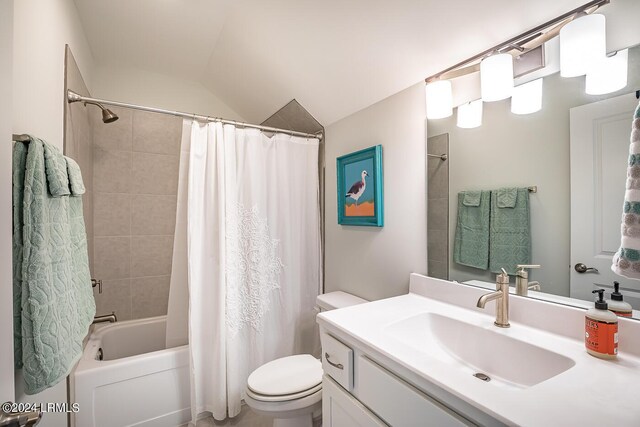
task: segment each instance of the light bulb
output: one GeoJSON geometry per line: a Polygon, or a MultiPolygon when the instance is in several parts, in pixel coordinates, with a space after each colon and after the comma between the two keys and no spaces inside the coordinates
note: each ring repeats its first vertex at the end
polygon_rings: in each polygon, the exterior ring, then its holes
{"type": "Polygon", "coordinates": [[[540,110],[542,106],[542,97],[543,79],[539,78],[530,82],[515,87],[513,93],[511,101],[511,112],[515,114],[528,114],[536,112],[540,110]]]}
{"type": "Polygon", "coordinates": [[[425,89],[426,93],[426,103],[427,119],[439,119],[451,116],[453,111],[452,90],[451,82],[446,80],[440,80],[427,84],[425,89]]]}
{"type": "Polygon", "coordinates": [[[605,19],[604,15],[598,14],[593,14],[580,17],[570,22],[563,27],[560,32],[560,51],[561,77],[574,77],[584,75],[590,70],[592,66],[606,56],[606,46],[605,19]]]}
{"type": "Polygon", "coordinates": [[[481,91],[482,101],[489,102],[505,99],[511,96],[513,88],[513,57],[509,54],[504,53],[502,54],[495,54],[483,59],[480,65],[481,91]]]}
{"type": "Polygon", "coordinates": [[[473,128],[481,126],[482,122],[483,106],[483,102],[481,98],[477,100],[463,104],[457,107],[457,126],[461,128],[473,128]]]}
{"type": "Polygon", "coordinates": [[[628,48],[617,52],[614,56],[604,58],[599,61],[587,72],[585,89],[587,94],[594,95],[600,95],[614,92],[623,88],[627,85],[628,69],[628,48]]]}

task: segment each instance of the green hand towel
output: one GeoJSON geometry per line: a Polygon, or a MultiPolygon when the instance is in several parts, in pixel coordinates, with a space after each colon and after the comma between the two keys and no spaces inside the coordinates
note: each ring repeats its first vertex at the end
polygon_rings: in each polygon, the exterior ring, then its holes
{"type": "Polygon", "coordinates": [[[78,164],[74,160],[70,158],[65,156],[64,158],[66,162],[68,176],[69,178],[69,185],[71,192],[71,196],[80,196],[85,193],[86,190],[82,179],[81,170],[78,164]]]}
{"type": "Polygon", "coordinates": [[[489,223],[490,191],[478,191],[476,192],[460,192],[458,195],[458,206],[456,230],[455,235],[453,259],[456,263],[485,270],[488,268],[489,250],[489,223]]]}
{"type": "Polygon", "coordinates": [[[82,342],[96,313],[88,266],[87,244],[81,197],[70,197],[67,163],[58,149],[36,138],[32,138],[28,146],[21,143],[14,144],[13,162],[14,284],[14,305],[16,366],[23,368],[27,394],[37,393],[55,384],[66,377],[82,354],[82,342]]]}
{"type": "Polygon", "coordinates": [[[463,202],[464,206],[480,206],[482,191],[465,191],[464,193],[463,202]]]}
{"type": "Polygon", "coordinates": [[[503,267],[509,274],[515,274],[517,264],[531,264],[531,243],[529,197],[528,188],[519,188],[517,189],[503,189],[492,191],[491,198],[490,242],[489,255],[489,268],[491,272],[499,273],[503,267]],[[510,200],[513,193],[517,194],[514,203],[510,200]]]}
{"type": "Polygon", "coordinates": [[[497,190],[497,208],[515,208],[516,205],[518,189],[516,188],[501,188],[497,190]]]}

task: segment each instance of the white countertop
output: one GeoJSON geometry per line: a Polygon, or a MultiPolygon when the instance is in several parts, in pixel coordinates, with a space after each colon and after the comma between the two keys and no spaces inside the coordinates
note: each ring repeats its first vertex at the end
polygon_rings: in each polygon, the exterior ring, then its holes
{"type": "MultiPolygon", "coordinates": [[[[426,381],[435,385],[506,424],[528,426],[583,425],[640,426],[640,405],[634,391],[640,382],[640,357],[635,353],[636,345],[629,346],[630,352],[621,351],[616,361],[602,360],[589,355],[585,350],[582,339],[583,329],[572,333],[560,333],[536,328],[518,320],[524,316],[512,316],[511,327],[507,329],[494,327],[493,310],[479,310],[469,301],[475,301],[485,291],[466,286],[412,274],[412,293],[401,296],[318,314],[318,321],[322,327],[348,337],[355,345],[390,363],[390,369],[396,364],[410,371],[412,378],[404,378],[418,386],[426,381]],[[547,380],[527,388],[506,387],[497,382],[482,382],[455,366],[399,341],[383,331],[388,324],[426,312],[440,314],[495,331],[566,356],[576,362],[573,367],[547,380]],[[460,305],[426,297],[423,295],[442,296],[444,288],[448,296],[440,299],[450,300],[454,294],[459,294],[460,305]]],[[[549,309],[549,319],[558,315],[558,306],[530,299],[514,297],[511,310],[535,310],[543,319],[549,309]]],[[[623,327],[625,338],[633,336],[640,340],[640,328],[628,319],[623,327]]],[[[584,313],[566,306],[567,325],[574,328],[580,324],[576,316],[584,313]]],[[[528,364],[528,360],[509,360],[509,354],[496,354],[496,359],[504,363],[528,364]]]]}

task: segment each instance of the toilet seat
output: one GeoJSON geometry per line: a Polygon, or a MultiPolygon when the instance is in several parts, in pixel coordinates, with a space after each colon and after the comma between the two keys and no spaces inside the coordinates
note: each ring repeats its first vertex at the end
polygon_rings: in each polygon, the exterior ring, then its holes
{"type": "Polygon", "coordinates": [[[267,402],[283,402],[293,400],[300,399],[313,394],[322,390],[322,385],[321,383],[307,390],[302,391],[297,393],[284,395],[265,395],[253,392],[249,387],[246,391],[247,395],[256,400],[267,402]]]}
{"type": "Polygon", "coordinates": [[[280,358],[261,366],[250,375],[247,382],[247,394],[254,399],[262,401],[280,402],[303,398],[321,390],[321,384],[323,371],[321,361],[308,354],[304,354],[280,358]]]}

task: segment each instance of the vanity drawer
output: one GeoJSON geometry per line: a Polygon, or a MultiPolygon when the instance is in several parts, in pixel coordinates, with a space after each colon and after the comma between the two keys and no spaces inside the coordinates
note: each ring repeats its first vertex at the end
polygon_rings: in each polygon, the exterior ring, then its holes
{"type": "Polygon", "coordinates": [[[440,427],[469,426],[474,424],[428,396],[377,364],[365,357],[358,357],[358,380],[357,385],[358,389],[357,398],[365,405],[373,410],[384,422],[395,427],[414,426],[436,426],[440,427]]]}
{"type": "Polygon", "coordinates": [[[332,378],[348,391],[351,391],[353,387],[353,350],[327,333],[322,333],[321,337],[322,351],[322,365],[324,372],[332,378]]]}

